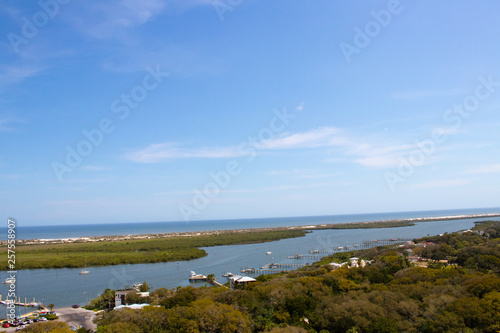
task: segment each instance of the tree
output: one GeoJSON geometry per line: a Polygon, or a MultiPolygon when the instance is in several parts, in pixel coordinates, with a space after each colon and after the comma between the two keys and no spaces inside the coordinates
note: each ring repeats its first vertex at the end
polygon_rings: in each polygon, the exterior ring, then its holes
{"type": "Polygon", "coordinates": [[[142,292],[147,292],[151,289],[150,288],[146,282],[145,280],[139,288],[139,291],[142,292]]]}
{"type": "Polygon", "coordinates": [[[54,311],[53,310],[55,306],[55,305],[51,303],[51,304],[48,305],[48,306],[50,310],[50,311],[54,311]]]}
{"type": "Polygon", "coordinates": [[[99,327],[99,333],[140,333],[145,331],[140,328],[140,327],[133,323],[123,322],[117,322],[110,325],[102,327],[99,327]]]}

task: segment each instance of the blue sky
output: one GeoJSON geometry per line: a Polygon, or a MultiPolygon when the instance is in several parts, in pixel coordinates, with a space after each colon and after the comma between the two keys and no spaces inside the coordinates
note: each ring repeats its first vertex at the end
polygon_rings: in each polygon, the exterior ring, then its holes
{"type": "Polygon", "coordinates": [[[6,0],[0,8],[0,216],[14,218],[26,225],[195,220],[405,211],[498,206],[500,163],[500,23],[497,15],[500,5],[493,1],[441,1],[374,1],[146,0],[112,0],[103,2],[50,0],[35,2],[6,0]]]}

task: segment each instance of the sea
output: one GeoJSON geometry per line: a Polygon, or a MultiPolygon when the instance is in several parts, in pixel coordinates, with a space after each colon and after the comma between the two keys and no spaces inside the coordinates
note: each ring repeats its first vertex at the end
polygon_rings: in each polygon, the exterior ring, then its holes
{"type": "MultiPolygon", "coordinates": [[[[47,304],[53,303],[58,308],[70,306],[75,304],[84,305],[107,289],[118,289],[145,281],[154,289],[161,288],[173,288],[190,285],[203,286],[205,282],[188,282],[191,270],[203,275],[214,274],[219,282],[223,283],[227,280],[222,275],[228,272],[244,275],[241,271],[247,268],[259,268],[269,263],[294,264],[304,264],[315,262],[315,258],[287,259],[295,254],[306,255],[315,250],[328,251],[341,247],[377,240],[400,238],[410,239],[473,228],[475,222],[485,220],[500,220],[500,218],[475,218],[442,221],[420,222],[408,227],[373,229],[316,230],[302,237],[263,243],[202,248],[207,251],[207,256],[194,260],[163,263],[88,267],[89,275],[79,275],[80,269],[43,269],[21,270],[17,272],[15,294],[23,300],[33,300],[47,304]]],[[[54,239],[106,235],[119,235],[214,230],[289,226],[386,220],[465,215],[494,214],[500,213],[500,208],[471,209],[343,215],[258,219],[203,221],[187,223],[183,222],[171,222],[58,226],[44,227],[36,226],[24,227],[18,222],[18,237],[25,239],[54,239]]],[[[0,293],[4,299],[9,291],[10,285],[0,283],[0,293]]],[[[7,272],[1,270],[0,275],[1,282],[8,277],[7,272]]],[[[33,310],[19,306],[18,311],[22,313],[33,310]]],[[[0,319],[4,317],[5,305],[0,310],[0,319]]]]}
{"type": "MultiPolygon", "coordinates": [[[[82,237],[118,235],[131,235],[161,233],[200,231],[223,230],[293,226],[323,224],[334,224],[356,222],[375,221],[429,217],[489,214],[500,213],[500,208],[476,208],[472,209],[437,210],[427,211],[396,212],[364,214],[353,214],[318,216],[290,217],[243,219],[209,220],[201,221],[153,222],[117,223],[62,225],[28,226],[23,226],[23,221],[17,221],[16,234],[16,239],[62,239],[82,237]]],[[[0,229],[0,240],[6,240],[8,235],[6,226],[0,229]]]]}

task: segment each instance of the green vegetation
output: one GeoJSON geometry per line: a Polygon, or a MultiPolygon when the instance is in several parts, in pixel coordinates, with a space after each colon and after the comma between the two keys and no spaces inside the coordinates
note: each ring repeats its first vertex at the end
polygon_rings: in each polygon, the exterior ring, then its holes
{"type": "MultiPolygon", "coordinates": [[[[112,290],[108,288],[109,289],[105,289],[103,293],[96,298],[92,299],[84,308],[88,310],[97,310],[110,309],[114,307],[115,305],[115,290],[112,290]]],[[[132,304],[135,302],[130,302],[130,300],[126,300],[128,304],[132,304]]]]}
{"type": "Polygon", "coordinates": [[[45,314],[47,315],[43,315],[40,317],[45,317],[46,319],[50,321],[58,319],[58,316],[54,314],[45,314]]]}
{"type": "Polygon", "coordinates": [[[32,324],[22,330],[22,332],[35,333],[42,333],[46,332],[57,333],[74,333],[66,323],[60,322],[42,322],[38,323],[32,324]]]}
{"type": "Polygon", "coordinates": [[[473,232],[447,234],[416,240],[427,244],[404,247],[387,246],[349,253],[339,253],[296,271],[258,277],[258,281],[233,291],[218,287],[180,287],[174,290],[161,288],[154,291],[143,301],[161,307],[147,307],[141,310],[126,309],[102,314],[98,317],[98,333],[121,332],[277,332],[369,332],[498,332],[500,328],[500,222],[479,223],[473,232]],[[346,261],[352,255],[374,262],[364,267],[343,267],[333,270],[329,263],[346,261]],[[417,267],[410,261],[417,253],[429,267],[417,267]]]}
{"type": "MultiPolygon", "coordinates": [[[[72,243],[44,245],[20,245],[16,247],[16,269],[53,268],[73,268],[82,267],[86,259],[87,266],[101,266],[125,264],[152,263],[195,259],[205,256],[206,252],[198,247],[204,247],[273,241],[281,239],[305,236],[307,231],[302,230],[278,230],[274,231],[251,231],[244,233],[227,233],[216,235],[205,235],[189,237],[177,237],[105,242],[72,243]]],[[[4,244],[0,249],[1,267],[7,271],[7,248],[4,244]]]]}

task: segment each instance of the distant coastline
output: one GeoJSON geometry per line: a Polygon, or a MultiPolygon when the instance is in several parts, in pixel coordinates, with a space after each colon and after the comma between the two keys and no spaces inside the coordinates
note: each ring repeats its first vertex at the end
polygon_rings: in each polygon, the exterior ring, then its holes
{"type": "MultiPolygon", "coordinates": [[[[358,229],[381,228],[406,227],[411,226],[419,222],[445,221],[452,220],[500,217],[500,213],[488,213],[484,214],[454,215],[450,216],[399,219],[372,221],[349,222],[345,223],[307,225],[297,226],[258,228],[249,228],[222,230],[194,231],[178,232],[141,234],[133,235],[119,235],[97,236],[50,239],[24,239],[17,240],[17,245],[36,245],[49,244],[72,243],[103,242],[111,242],[133,240],[138,240],[185,237],[209,236],[247,233],[276,231],[299,230],[309,231],[327,229],[358,229]]],[[[7,241],[0,241],[0,246],[6,245],[7,241]]]]}

